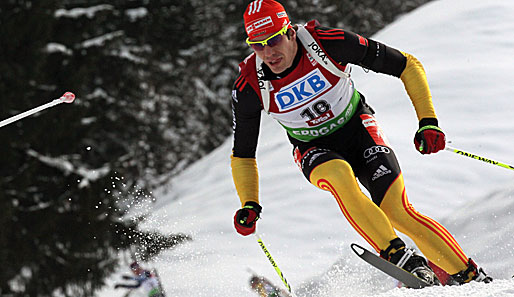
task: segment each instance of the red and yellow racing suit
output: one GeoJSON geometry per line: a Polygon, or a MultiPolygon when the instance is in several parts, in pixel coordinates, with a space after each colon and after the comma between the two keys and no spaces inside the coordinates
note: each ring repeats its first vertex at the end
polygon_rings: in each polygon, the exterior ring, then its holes
{"type": "MultiPolygon", "coordinates": [[[[467,268],[468,258],[450,233],[441,225],[432,219],[417,212],[408,201],[401,170],[393,150],[387,141],[363,95],[357,91],[351,79],[334,75],[310,56],[298,40],[298,51],[291,67],[278,75],[271,72],[266,65],[262,65],[265,80],[271,81],[269,112],[285,129],[294,148],[294,158],[307,179],[318,188],[329,191],[335,198],[341,210],[354,229],[378,252],[385,250],[397,236],[395,229],[409,236],[429,260],[452,275],[467,268]],[[371,201],[360,189],[357,179],[371,192],[371,201]]],[[[403,83],[417,114],[418,120],[436,117],[424,69],[419,61],[411,55],[346,30],[321,27],[316,21],[311,21],[305,27],[321,47],[329,59],[343,71],[351,64],[400,78],[403,83]]],[[[242,205],[250,201],[259,203],[258,184],[258,173],[255,155],[263,105],[256,72],[256,56],[252,53],[240,66],[240,74],[235,82],[233,91],[234,141],[231,165],[234,182],[242,205]]]]}

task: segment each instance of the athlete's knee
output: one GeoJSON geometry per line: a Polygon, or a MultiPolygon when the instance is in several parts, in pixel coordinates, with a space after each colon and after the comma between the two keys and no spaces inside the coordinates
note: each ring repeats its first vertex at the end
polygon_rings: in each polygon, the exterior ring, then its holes
{"type": "Polygon", "coordinates": [[[360,190],[356,181],[356,179],[352,169],[349,163],[344,160],[340,159],[334,159],[323,163],[314,168],[311,173],[309,179],[311,183],[320,188],[326,190],[331,190],[327,187],[331,186],[345,190],[345,192],[351,192],[355,191],[360,190]]]}
{"type": "Polygon", "coordinates": [[[327,149],[315,147],[311,147],[306,149],[302,149],[299,147],[295,147],[293,154],[295,161],[306,178],[307,180],[311,181],[311,175],[314,169],[327,162],[334,159],[342,159],[342,156],[333,151],[327,149]]]}
{"type": "Polygon", "coordinates": [[[351,167],[348,162],[341,159],[333,159],[318,165],[310,172],[309,180],[313,183],[322,178],[325,179],[330,179],[339,178],[343,177],[348,176],[355,178],[351,167]]]}

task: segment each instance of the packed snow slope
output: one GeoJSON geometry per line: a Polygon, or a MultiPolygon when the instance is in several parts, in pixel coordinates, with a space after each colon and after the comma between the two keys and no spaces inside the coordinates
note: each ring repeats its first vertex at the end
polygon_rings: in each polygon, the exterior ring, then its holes
{"type": "MultiPolygon", "coordinates": [[[[474,284],[458,287],[441,287],[416,290],[395,288],[395,282],[353,256],[349,246],[352,241],[368,246],[348,224],[331,195],[309,184],[291,159],[291,147],[282,128],[264,114],[257,157],[260,174],[260,200],[263,207],[262,219],[258,223],[258,231],[271,254],[298,296],[514,296],[514,219],[514,171],[487,164],[444,151],[425,157],[415,151],[412,140],[418,124],[413,108],[400,80],[393,77],[364,72],[355,66],[352,73],[356,85],[377,112],[376,117],[397,152],[405,179],[408,197],[417,210],[443,223],[460,243],[466,253],[496,279],[493,284],[474,284]]],[[[514,164],[512,149],[514,142],[514,1],[496,0],[443,0],[432,2],[404,16],[377,34],[373,38],[417,57],[424,64],[441,127],[454,147],[509,164],[514,164]]],[[[151,210],[152,214],[145,228],[190,234],[194,240],[162,254],[150,266],[157,267],[169,296],[215,296],[230,297],[257,296],[248,289],[249,268],[282,286],[281,281],[259,247],[254,236],[242,237],[233,229],[233,214],[240,206],[233,184],[230,169],[231,139],[187,169],[159,194],[158,200],[151,210]]],[[[105,289],[100,296],[121,296],[124,292],[105,289]]],[[[110,283],[120,279],[117,275],[110,283]]]]}

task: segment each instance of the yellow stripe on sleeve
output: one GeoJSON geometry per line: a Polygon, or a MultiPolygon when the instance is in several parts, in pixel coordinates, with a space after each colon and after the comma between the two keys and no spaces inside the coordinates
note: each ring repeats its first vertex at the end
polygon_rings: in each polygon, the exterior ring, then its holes
{"type": "Polygon", "coordinates": [[[259,195],[258,172],[257,164],[255,158],[246,158],[234,157],[232,154],[231,158],[231,162],[232,174],[237,193],[240,199],[242,207],[247,202],[251,201],[259,203],[258,193],[259,195]]]}
{"type": "Polygon", "coordinates": [[[400,77],[413,104],[419,121],[424,118],[437,118],[433,104],[431,94],[424,69],[420,61],[410,54],[402,52],[402,53],[407,59],[406,65],[400,77]]]}

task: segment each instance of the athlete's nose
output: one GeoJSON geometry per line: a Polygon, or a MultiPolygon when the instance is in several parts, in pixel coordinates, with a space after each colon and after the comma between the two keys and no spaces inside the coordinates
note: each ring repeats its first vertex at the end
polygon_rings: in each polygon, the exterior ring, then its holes
{"type": "Polygon", "coordinates": [[[275,52],[273,48],[267,45],[264,48],[264,53],[265,57],[271,57],[275,52]]]}

